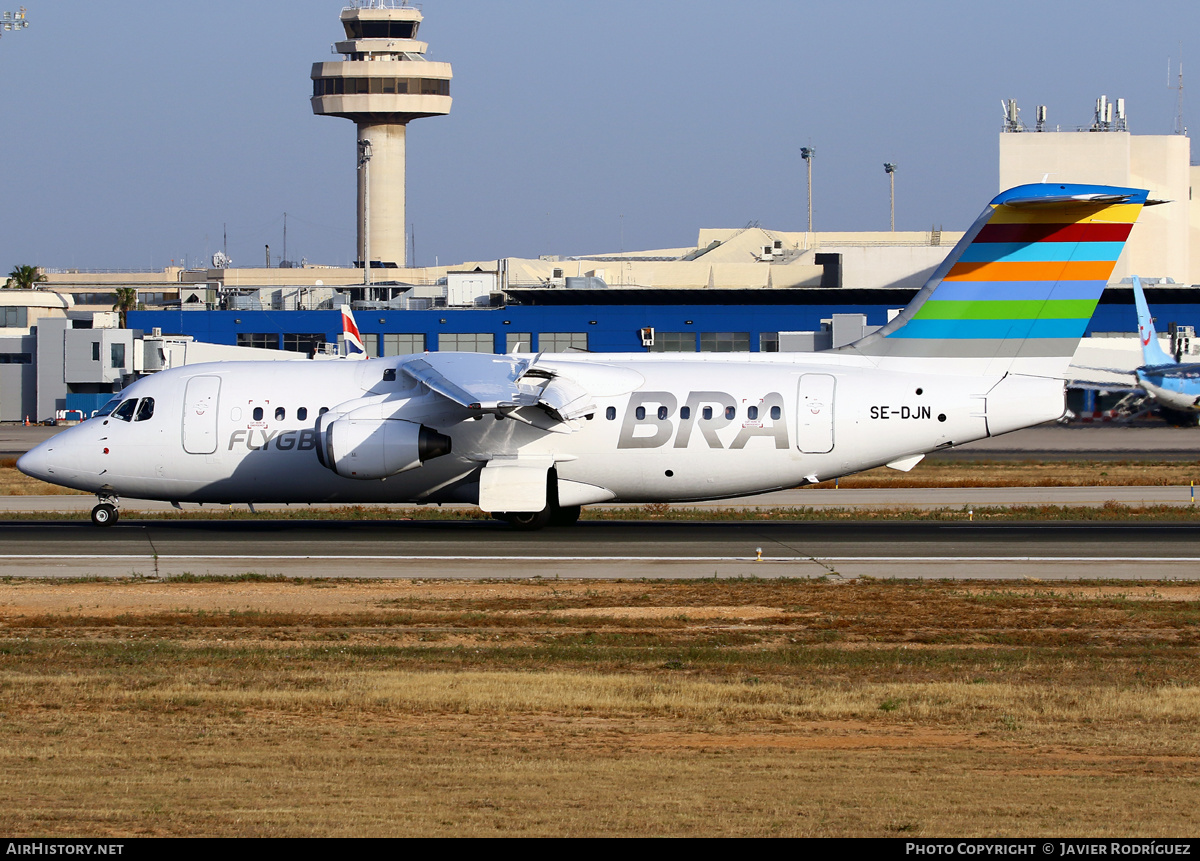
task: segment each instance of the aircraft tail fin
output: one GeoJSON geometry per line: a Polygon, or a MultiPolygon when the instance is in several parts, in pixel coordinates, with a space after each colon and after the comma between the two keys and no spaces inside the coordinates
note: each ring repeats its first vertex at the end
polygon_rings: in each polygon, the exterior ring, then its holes
{"type": "Polygon", "coordinates": [[[1059,376],[1066,370],[1148,195],[1146,190],[1075,184],[1034,184],[1013,188],[996,196],[905,310],[880,330],[842,349],[885,360],[889,358],[955,360],[949,364],[965,373],[979,373],[981,361],[989,373],[1022,372],[1037,376],[1059,376]]]}
{"type": "Polygon", "coordinates": [[[1133,276],[1133,288],[1137,312],[1138,332],[1142,347],[1144,364],[1148,366],[1176,365],[1175,360],[1163,350],[1157,335],[1153,321],[1139,277],[1133,276]]]}
{"type": "Polygon", "coordinates": [[[345,304],[341,306],[342,318],[342,331],[345,348],[345,357],[351,359],[367,359],[367,354],[359,330],[350,306],[345,304]]]}

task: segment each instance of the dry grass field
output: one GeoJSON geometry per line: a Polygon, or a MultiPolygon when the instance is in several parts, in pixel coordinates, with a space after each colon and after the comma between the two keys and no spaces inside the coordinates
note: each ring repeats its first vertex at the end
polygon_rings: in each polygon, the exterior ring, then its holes
{"type": "Polygon", "coordinates": [[[0,831],[9,835],[420,836],[570,835],[1185,836],[1200,832],[1200,587],[1176,584],[995,584],[775,581],[609,582],[270,581],[249,577],[236,581],[0,582],[0,831]]]}

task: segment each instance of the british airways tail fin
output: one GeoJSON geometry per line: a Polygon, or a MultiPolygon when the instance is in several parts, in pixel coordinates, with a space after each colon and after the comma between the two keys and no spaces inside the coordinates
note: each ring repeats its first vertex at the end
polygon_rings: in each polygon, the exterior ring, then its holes
{"type": "Polygon", "coordinates": [[[934,360],[942,371],[969,373],[1022,373],[1047,377],[1061,376],[1066,370],[1148,195],[1146,190],[1077,184],[1034,184],[1013,188],[996,196],[905,310],[880,330],[845,348],[887,364],[891,359],[934,360]]]}
{"type": "Polygon", "coordinates": [[[1145,295],[1139,277],[1133,276],[1133,287],[1138,323],[1138,333],[1142,346],[1144,366],[1161,366],[1177,364],[1174,359],[1163,350],[1157,335],[1145,295]]]}
{"type": "Polygon", "coordinates": [[[345,358],[352,359],[364,359],[368,358],[359,330],[349,305],[341,305],[342,317],[342,331],[345,348],[345,358]]]}

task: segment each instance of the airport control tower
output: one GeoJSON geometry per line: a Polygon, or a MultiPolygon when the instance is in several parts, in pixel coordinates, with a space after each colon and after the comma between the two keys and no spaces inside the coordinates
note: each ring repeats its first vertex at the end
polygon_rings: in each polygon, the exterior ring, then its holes
{"type": "Polygon", "coordinates": [[[428,44],[415,40],[423,16],[417,8],[387,0],[353,0],[340,14],[347,40],[334,43],[334,51],[342,55],[341,61],[316,63],[312,67],[313,92],[312,107],[315,114],[342,117],[356,121],[358,142],[355,155],[358,168],[357,266],[370,256],[371,268],[406,266],[405,166],[406,126],[412,119],[448,114],[451,108],[450,85],[452,71],[449,63],[429,62],[424,56],[428,44]]]}

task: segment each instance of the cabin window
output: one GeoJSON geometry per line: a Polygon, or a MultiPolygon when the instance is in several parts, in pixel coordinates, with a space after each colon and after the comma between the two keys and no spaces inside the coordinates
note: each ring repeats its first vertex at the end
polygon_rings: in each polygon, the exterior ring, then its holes
{"type": "Polygon", "coordinates": [[[137,399],[130,399],[121,403],[112,414],[113,417],[127,422],[132,420],[137,406],[137,399]]]}
{"type": "Polygon", "coordinates": [[[611,421],[616,419],[616,408],[612,406],[608,406],[606,410],[606,419],[611,421]]]}
{"type": "Polygon", "coordinates": [[[306,407],[301,407],[297,409],[297,418],[299,421],[303,421],[307,419],[308,411],[306,407]]]}
{"type": "Polygon", "coordinates": [[[689,406],[685,406],[680,408],[680,418],[685,421],[690,419],[691,410],[689,406]]]}
{"type": "Polygon", "coordinates": [[[702,415],[703,420],[711,420],[713,416],[713,410],[711,406],[707,406],[703,408],[702,415]]]}
{"type": "Polygon", "coordinates": [[[231,409],[230,420],[236,422],[241,420],[242,415],[240,407],[235,407],[231,409]]]}
{"type": "Polygon", "coordinates": [[[728,420],[733,420],[736,416],[736,408],[733,406],[728,406],[725,410],[725,418],[728,420]]]}
{"type": "Polygon", "coordinates": [[[153,398],[147,397],[140,400],[136,414],[135,421],[139,422],[148,420],[152,418],[154,413],[154,407],[155,403],[153,398]]]}
{"type": "Polygon", "coordinates": [[[382,380],[385,382],[396,382],[396,368],[384,369],[382,380]]]}
{"type": "Polygon", "coordinates": [[[321,407],[319,410],[319,415],[323,415],[329,411],[329,407],[321,407]]]}
{"type": "Polygon", "coordinates": [[[105,403],[103,407],[96,413],[96,417],[103,417],[108,416],[113,412],[117,405],[121,403],[121,396],[118,394],[105,403]]]}
{"type": "Polygon", "coordinates": [[[261,421],[264,415],[264,411],[262,407],[255,407],[252,414],[254,421],[261,421]]]}
{"type": "Polygon", "coordinates": [[[659,406],[657,414],[659,420],[666,420],[668,416],[668,408],[665,406],[659,406]]]}
{"type": "Polygon", "coordinates": [[[770,416],[772,420],[777,421],[781,419],[781,408],[778,406],[772,406],[770,412],[770,416]]]}
{"type": "Polygon", "coordinates": [[[282,407],[277,407],[275,411],[274,416],[276,421],[284,421],[286,417],[286,409],[282,407]]]}
{"type": "Polygon", "coordinates": [[[645,419],[646,415],[646,410],[644,406],[638,406],[635,411],[635,415],[636,419],[640,421],[645,419]]]}
{"type": "Polygon", "coordinates": [[[751,421],[757,420],[759,411],[757,406],[749,406],[747,412],[747,419],[751,421]]]}

